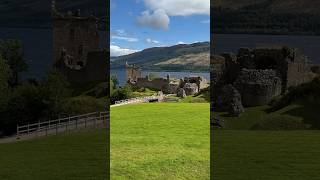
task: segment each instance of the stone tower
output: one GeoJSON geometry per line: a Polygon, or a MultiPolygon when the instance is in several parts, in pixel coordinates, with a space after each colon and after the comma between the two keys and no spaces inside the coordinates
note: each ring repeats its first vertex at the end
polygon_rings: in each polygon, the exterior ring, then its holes
{"type": "Polygon", "coordinates": [[[54,0],[52,0],[52,8],[51,12],[52,16],[53,46],[53,66],[59,70],[67,79],[71,83],[75,83],[80,84],[84,83],[105,81],[108,79],[109,71],[109,51],[106,49],[100,49],[100,43],[98,25],[98,18],[91,16],[81,16],[80,9],[74,12],[60,13],[56,8],[56,4],[54,0]]]}
{"type": "Polygon", "coordinates": [[[126,66],[125,64],[126,69],[126,73],[127,81],[130,82],[136,82],[138,78],[142,77],[141,76],[141,70],[140,72],[139,68],[134,65],[130,66],[126,61],[126,66]]]}
{"type": "Polygon", "coordinates": [[[56,4],[54,0],[52,2],[52,10],[53,32],[53,62],[55,66],[59,61],[63,60],[68,67],[72,69],[80,69],[84,67],[87,63],[87,58],[88,52],[98,50],[99,48],[99,35],[98,31],[97,24],[98,19],[93,16],[81,16],[79,9],[75,12],[69,12],[65,14],[59,13],[56,8],[56,4]]]}

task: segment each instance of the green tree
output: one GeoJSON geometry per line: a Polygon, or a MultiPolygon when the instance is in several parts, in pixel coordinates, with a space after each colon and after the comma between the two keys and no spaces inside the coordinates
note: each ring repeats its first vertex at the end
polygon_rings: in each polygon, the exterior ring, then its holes
{"type": "Polygon", "coordinates": [[[3,107],[5,102],[8,97],[9,88],[8,84],[8,80],[10,76],[10,72],[11,72],[9,67],[3,58],[0,55],[0,111],[2,107],[3,107]]]}
{"type": "Polygon", "coordinates": [[[17,86],[12,93],[6,107],[5,111],[1,113],[1,117],[3,117],[2,121],[1,126],[2,131],[7,135],[15,132],[17,123],[30,123],[37,122],[40,118],[44,116],[44,113],[47,108],[47,104],[44,103],[44,98],[42,93],[40,87],[32,84],[27,83],[17,86]]]}
{"type": "Polygon", "coordinates": [[[70,88],[70,85],[66,79],[59,71],[54,69],[49,72],[41,84],[42,95],[43,94],[45,98],[45,102],[48,106],[49,107],[48,112],[52,118],[54,118],[58,117],[61,112],[63,111],[62,106],[62,105],[66,100],[67,98],[71,97],[72,92],[70,88]]]}
{"type": "Polygon", "coordinates": [[[23,57],[23,53],[22,49],[21,42],[17,40],[13,40],[9,39],[10,40],[0,40],[0,55],[8,62],[6,63],[10,66],[11,72],[12,70],[11,77],[9,83],[12,86],[16,86],[19,82],[19,73],[20,73],[27,70],[28,68],[28,66],[23,57]]]}

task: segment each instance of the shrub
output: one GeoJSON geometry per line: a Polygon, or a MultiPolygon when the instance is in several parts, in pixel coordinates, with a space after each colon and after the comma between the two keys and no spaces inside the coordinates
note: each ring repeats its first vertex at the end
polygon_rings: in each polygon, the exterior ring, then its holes
{"type": "Polygon", "coordinates": [[[113,104],[117,101],[131,98],[133,97],[133,92],[131,87],[129,86],[124,86],[123,88],[119,88],[115,90],[113,90],[115,91],[111,94],[110,99],[111,104],[113,104]]]}
{"type": "Polygon", "coordinates": [[[251,127],[252,130],[303,130],[310,129],[311,127],[311,125],[307,124],[304,123],[301,119],[294,117],[286,115],[269,115],[271,116],[267,116],[264,118],[262,120],[251,127]]]}
{"type": "Polygon", "coordinates": [[[101,111],[105,111],[105,109],[107,105],[107,103],[104,104],[104,103],[93,97],[89,96],[77,96],[79,97],[74,97],[69,99],[64,103],[62,107],[63,109],[63,114],[68,115],[76,115],[94,112],[101,111]]]}

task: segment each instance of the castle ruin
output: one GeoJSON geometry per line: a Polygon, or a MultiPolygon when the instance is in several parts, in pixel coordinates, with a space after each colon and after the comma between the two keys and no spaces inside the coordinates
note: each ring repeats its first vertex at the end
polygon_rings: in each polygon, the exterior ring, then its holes
{"type": "Polygon", "coordinates": [[[207,88],[209,85],[207,81],[207,80],[202,77],[194,76],[196,77],[185,77],[182,79],[171,79],[169,73],[166,78],[160,77],[155,78],[151,79],[148,75],[146,77],[142,77],[140,69],[137,66],[133,65],[128,65],[126,62],[126,69],[127,83],[137,88],[148,88],[161,91],[168,94],[176,94],[182,88],[186,95],[192,95],[196,93],[200,92],[200,90],[207,88]]]}
{"type": "Polygon", "coordinates": [[[62,72],[71,83],[85,83],[93,81],[104,81],[107,79],[108,65],[108,54],[107,50],[103,50],[99,48],[100,40],[99,33],[97,24],[99,19],[92,15],[90,16],[81,16],[80,10],[73,12],[62,13],[57,10],[55,3],[55,1],[52,1],[52,16],[53,38],[53,66],[62,72]]]}
{"type": "Polygon", "coordinates": [[[280,47],[278,48],[259,48],[253,49],[245,48],[241,48],[236,55],[232,53],[224,53],[218,56],[217,55],[213,56],[213,62],[211,72],[211,83],[213,86],[213,94],[212,99],[216,107],[223,106],[223,89],[227,85],[231,85],[238,91],[241,96],[241,105],[246,107],[264,105],[268,103],[273,97],[283,94],[285,94],[289,87],[292,87],[312,80],[315,76],[310,69],[311,65],[308,58],[299,53],[298,50],[286,47],[280,47]]]}

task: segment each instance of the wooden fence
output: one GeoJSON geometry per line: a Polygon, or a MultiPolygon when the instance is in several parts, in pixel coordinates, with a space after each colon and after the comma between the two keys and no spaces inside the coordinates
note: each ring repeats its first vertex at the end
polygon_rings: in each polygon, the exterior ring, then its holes
{"type": "Polygon", "coordinates": [[[36,135],[36,136],[40,135],[57,134],[61,132],[66,132],[78,129],[87,128],[92,128],[105,127],[108,125],[109,117],[110,117],[108,112],[95,112],[91,113],[75,116],[57,119],[56,120],[52,120],[30,124],[29,123],[25,125],[17,125],[17,138],[24,136],[36,135]]]}

